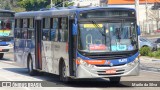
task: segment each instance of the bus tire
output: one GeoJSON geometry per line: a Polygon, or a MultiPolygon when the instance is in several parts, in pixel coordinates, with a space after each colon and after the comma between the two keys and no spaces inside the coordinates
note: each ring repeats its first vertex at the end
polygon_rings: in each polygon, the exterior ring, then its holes
{"type": "Polygon", "coordinates": [[[34,76],[36,75],[36,72],[33,68],[33,61],[30,55],[28,58],[28,65],[27,66],[29,75],[34,76]]]}
{"type": "Polygon", "coordinates": [[[66,76],[66,66],[64,61],[61,61],[60,64],[59,71],[60,75],[59,73],[60,77],[60,81],[65,82],[63,83],[68,83],[69,81],[69,77],[66,76]]]}
{"type": "Polygon", "coordinates": [[[0,53],[0,59],[2,59],[4,55],[4,53],[0,53]]]}
{"type": "Polygon", "coordinates": [[[109,79],[111,83],[117,84],[121,82],[120,81],[121,77],[110,77],[109,79]]]}

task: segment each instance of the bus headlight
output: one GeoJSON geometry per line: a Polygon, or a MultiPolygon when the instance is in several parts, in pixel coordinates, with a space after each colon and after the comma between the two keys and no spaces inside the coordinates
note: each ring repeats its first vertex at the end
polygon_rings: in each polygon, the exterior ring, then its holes
{"type": "Polygon", "coordinates": [[[139,57],[138,57],[132,62],[128,63],[129,66],[135,66],[135,63],[136,65],[139,61],[139,57]]]}
{"type": "Polygon", "coordinates": [[[80,58],[76,59],[78,60],[79,64],[83,65],[83,66],[91,68],[95,67],[95,65],[88,64],[87,62],[80,58]]]}
{"type": "Polygon", "coordinates": [[[10,42],[8,46],[10,47],[13,47],[13,44],[11,43],[10,42]]]}

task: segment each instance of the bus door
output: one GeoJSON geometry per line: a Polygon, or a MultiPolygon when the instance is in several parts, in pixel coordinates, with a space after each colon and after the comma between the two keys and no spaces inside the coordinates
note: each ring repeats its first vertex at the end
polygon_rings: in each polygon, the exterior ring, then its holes
{"type": "Polygon", "coordinates": [[[77,71],[75,70],[76,68],[74,61],[74,60],[76,56],[76,36],[73,35],[72,32],[74,21],[75,20],[69,20],[69,65],[70,69],[69,67],[70,71],[70,75],[73,76],[74,76],[74,74],[75,72],[73,71],[77,71]]]}
{"type": "Polygon", "coordinates": [[[35,32],[35,36],[36,34],[35,39],[36,39],[35,42],[35,61],[36,65],[35,63],[37,69],[42,69],[42,60],[41,56],[42,58],[41,53],[41,42],[42,38],[41,40],[42,36],[41,38],[42,30],[42,20],[35,20],[35,30],[36,28],[35,32]]]}

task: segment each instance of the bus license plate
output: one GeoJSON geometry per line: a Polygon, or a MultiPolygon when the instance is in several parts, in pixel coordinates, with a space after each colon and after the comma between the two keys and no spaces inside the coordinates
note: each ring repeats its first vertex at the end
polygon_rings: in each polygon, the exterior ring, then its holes
{"type": "Polygon", "coordinates": [[[116,70],[114,69],[110,69],[112,70],[106,70],[106,73],[109,74],[115,74],[116,72],[116,70]]]}

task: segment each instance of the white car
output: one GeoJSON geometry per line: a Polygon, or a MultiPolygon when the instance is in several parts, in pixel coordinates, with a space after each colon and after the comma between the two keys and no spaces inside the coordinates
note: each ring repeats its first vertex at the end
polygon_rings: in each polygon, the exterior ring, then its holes
{"type": "Polygon", "coordinates": [[[143,47],[149,47],[151,50],[155,51],[153,50],[157,50],[157,44],[153,42],[152,42],[146,38],[142,37],[140,37],[140,48],[143,47]]]}
{"type": "Polygon", "coordinates": [[[157,43],[157,48],[160,48],[160,38],[159,38],[154,42],[157,43]]]}

